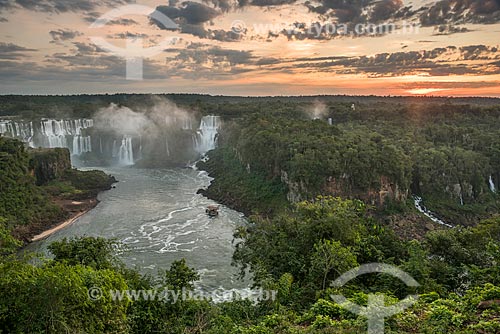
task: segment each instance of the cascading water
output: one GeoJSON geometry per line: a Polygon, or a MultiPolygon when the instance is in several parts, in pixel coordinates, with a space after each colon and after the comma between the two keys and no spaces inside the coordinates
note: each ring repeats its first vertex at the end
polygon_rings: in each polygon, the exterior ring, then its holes
{"type": "Polygon", "coordinates": [[[220,127],[220,116],[204,116],[201,120],[200,126],[195,136],[193,137],[194,141],[195,151],[202,155],[203,155],[209,151],[216,148],[218,131],[220,127]]]}
{"type": "MultiPolygon", "coordinates": [[[[118,127],[115,131],[109,131],[100,122],[91,132],[84,129],[94,128],[94,121],[90,119],[49,119],[45,118],[38,121],[6,120],[0,120],[0,134],[19,139],[33,147],[54,148],[67,148],[78,163],[89,162],[113,161],[122,165],[132,165],[137,160],[143,159],[143,152],[152,142],[152,138],[146,133],[137,132],[133,134],[125,128],[122,133],[118,127]],[[77,158],[83,154],[93,152],[82,161],[77,158]]],[[[189,160],[198,158],[216,147],[218,133],[221,126],[220,116],[203,116],[197,128],[193,116],[168,116],[165,121],[168,126],[168,136],[165,136],[165,156],[173,160],[183,158],[175,156],[179,152],[186,152],[189,160]],[[192,144],[176,138],[177,130],[182,130],[181,138],[192,139],[192,144]]]]}
{"type": "Polygon", "coordinates": [[[494,184],[493,178],[490,174],[489,181],[490,190],[495,193],[496,191],[495,182],[494,184]]]}
{"type": "Polygon", "coordinates": [[[88,128],[93,127],[93,119],[87,119],[61,120],[47,119],[43,119],[37,123],[29,122],[5,121],[7,120],[0,121],[0,134],[19,139],[29,144],[30,147],[36,147],[55,148],[60,147],[70,149],[73,155],[79,155],[83,153],[91,151],[91,137],[82,135],[82,130],[88,128]]]}
{"type": "Polygon", "coordinates": [[[193,128],[192,123],[192,119],[190,117],[186,117],[181,119],[182,124],[181,126],[182,130],[192,130],[193,128]]]}
{"type": "Polygon", "coordinates": [[[90,152],[91,152],[91,140],[90,136],[74,136],[73,139],[73,147],[72,154],[75,155],[79,155],[83,153],[90,152]]]}
{"type": "Polygon", "coordinates": [[[451,228],[454,226],[444,222],[435,216],[433,212],[429,211],[423,204],[423,200],[421,197],[417,196],[413,196],[415,206],[418,211],[422,213],[434,222],[438,224],[446,226],[451,228]]]}
{"type": "Polygon", "coordinates": [[[170,150],[168,140],[168,138],[165,139],[166,155],[169,156],[170,156],[170,150]]]}
{"type": "Polygon", "coordinates": [[[30,147],[34,147],[35,143],[33,142],[34,130],[32,122],[24,122],[4,121],[0,120],[0,134],[11,137],[17,138],[29,144],[30,147]]]}
{"type": "Polygon", "coordinates": [[[126,136],[123,136],[122,142],[118,152],[119,164],[122,165],[132,165],[134,164],[134,160],[132,142],[132,137],[130,136],[124,135],[126,136]]]}

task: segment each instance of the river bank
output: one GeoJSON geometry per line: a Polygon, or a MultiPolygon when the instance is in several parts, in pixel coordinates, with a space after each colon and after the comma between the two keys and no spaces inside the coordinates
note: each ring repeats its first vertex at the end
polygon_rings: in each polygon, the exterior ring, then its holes
{"type": "Polygon", "coordinates": [[[208,160],[199,161],[196,166],[201,170],[206,171],[213,180],[207,188],[201,189],[197,192],[204,196],[245,214],[247,216],[254,214],[259,214],[265,216],[271,216],[289,207],[289,203],[286,198],[286,190],[283,184],[277,180],[271,181],[263,176],[245,169],[241,164],[232,150],[228,148],[219,148],[208,153],[208,160]]]}
{"type": "Polygon", "coordinates": [[[41,233],[34,236],[30,241],[31,242],[39,241],[68,226],[74,222],[79,218],[94,208],[100,202],[96,199],[89,199],[89,200],[82,202],[71,201],[71,205],[80,207],[79,211],[71,213],[70,218],[55,226],[47,229],[41,233]]]}
{"type": "Polygon", "coordinates": [[[12,234],[25,245],[32,242],[41,240],[66,227],[91,210],[99,204],[98,196],[101,192],[112,189],[114,183],[119,182],[113,177],[108,175],[101,171],[81,171],[73,169],[55,182],[51,182],[45,185],[39,187],[44,194],[49,203],[50,212],[44,213],[42,217],[25,225],[18,225],[13,229],[12,234]]]}

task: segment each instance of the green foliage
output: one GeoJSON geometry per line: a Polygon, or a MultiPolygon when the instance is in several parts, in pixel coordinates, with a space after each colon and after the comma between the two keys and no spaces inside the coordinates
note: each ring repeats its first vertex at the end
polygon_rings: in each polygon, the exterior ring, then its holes
{"type": "MultiPolygon", "coordinates": [[[[255,176],[263,177],[271,183],[281,183],[290,200],[313,199],[319,194],[361,199],[367,203],[376,204],[383,214],[407,214],[414,209],[407,200],[414,194],[424,197],[427,207],[452,224],[470,225],[500,210],[500,198],[491,192],[488,185],[490,175],[500,189],[500,132],[493,126],[498,120],[498,109],[466,105],[415,102],[395,103],[389,100],[357,105],[356,112],[349,109],[350,104],[338,97],[327,104],[328,110],[326,117],[332,118],[334,125],[330,127],[325,120],[310,120],[303,111],[311,107],[305,98],[294,103],[289,100],[269,100],[269,105],[237,103],[217,105],[222,109],[231,106],[234,112],[226,114],[233,119],[226,123],[219,139],[219,148],[210,154],[213,158],[205,167],[217,178],[208,190],[247,213],[263,204],[241,200],[247,192],[255,189],[241,180],[245,175],[241,171],[247,170],[247,181],[255,176]],[[220,164],[223,152],[228,152],[237,157],[231,164],[220,164]],[[233,115],[238,107],[242,109],[237,120],[233,115]],[[232,178],[233,173],[242,177],[232,178]]],[[[263,203],[271,191],[262,187],[263,203]]],[[[325,96],[322,101],[330,101],[325,96]]]]}
{"type": "Polygon", "coordinates": [[[242,165],[233,151],[229,149],[222,149],[209,152],[209,160],[206,162],[199,162],[198,167],[208,171],[211,176],[215,178],[208,189],[204,194],[241,211],[248,213],[258,213],[268,215],[283,210],[287,205],[286,197],[283,186],[278,180],[271,180],[263,175],[258,173],[251,172],[242,165]]]}
{"type": "Polygon", "coordinates": [[[335,276],[334,275],[333,279],[341,275],[351,269],[358,266],[356,257],[352,252],[350,247],[343,247],[341,243],[337,241],[323,240],[314,245],[314,252],[311,261],[311,276],[315,277],[323,275],[322,285],[322,289],[325,290],[328,276],[333,272],[335,276]]]}
{"type": "Polygon", "coordinates": [[[109,269],[114,267],[117,263],[114,257],[114,250],[117,245],[116,241],[103,238],[85,237],[79,237],[69,240],[65,238],[60,241],[55,241],[48,246],[49,251],[55,256],[54,261],[67,263],[70,265],[75,265],[80,264],[85,266],[89,266],[95,269],[109,269]]]}
{"type": "Polygon", "coordinates": [[[13,228],[19,225],[27,225],[27,224],[50,220],[60,216],[60,210],[51,204],[48,200],[35,185],[35,179],[29,174],[29,157],[22,142],[0,136],[0,217],[4,217],[7,221],[8,228],[13,228]]]}
{"type": "Polygon", "coordinates": [[[73,266],[63,263],[50,263],[41,267],[35,267],[29,264],[20,262],[8,262],[0,264],[0,327],[7,333],[60,333],[65,332],[112,333],[121,333],[127,330],[126,316],[127,302],[112,301],[109,294],[105,293],[103,297],[96,301],[89,300],[88,289],[94,286],[99,286],[104,292],[113,289],[126,289],[126,283],[118,273],[107,270],[97,270],[79,265],[73,266]]]}
{"type": "MultiPolygon", "coordinates": [[[[321,334],[366,332],[366,319],[352,314],[331,300],[329,294],[339,291],[327,287],[340,274],[361,263],[380,262],[397,265],[421,283],[415,291],[387,275],[362,275],[340,290],[353,303],[366,306],[369,293],[384,293],[391,304],[411,293],[421,293],[418,303],[403,312],[386,320],[386,333],[450,333],[463,334],[500,332],[500,219],[491,215],[499,212],[499,197],[489,191],[487,180],[492,174],[497,185],[500,178],[500,133],[498,129],[499,109],[446,103],[442,100],[418,100],[414,103],[397,104],[400,99],[358,98],[347,97],[325,98],[334,127],[321,120],[310,121],[304,111],[314,99],[256,99],[251,103],[241,98],[174,96],[177,101],[204,113],[217,113],[225,116],[227,121],[220,139],[220,148],[210,153],[210,160],[199,165],[216,178],[206,193],[248,213],[259,213],[234,234],[239,239],[233,260],[244,272],[249,269],[256,285],[276,291],[276,299],[255,305],[248,300],[215,304],[205,301],[128,300],[112,300],[109,290],[140,289],[192,289],[199,276],[184,260],[177,261],[157,280],[126,268],[114,259],[115,241],[85,237],[57,242],[48,247],[56,257],[37,266],[2,256],[0,267],[0,333],[209,333],[321,334]],[[490,218],[474,226],[431,232],[419,241],[403,242],[379,222],[391,214],[409,214],[407,196],[413,193],[424,196],[427,206],[451,223],[473,225],[484,217],[490,218]],[[99,300],[89,300],[87,290],[99,286],[104,294],[99,300]],[[362,202],[386,206],[377,212],[362,202]],[[356,112],[348,108],[353,101],[357,103],[356,112]],[[296,203],[290,208],[287,198],[296,203]]],[[[12,228],[57,216],[45,196],[89,196],[112,182],[103,173],[68,170],[45,175],[44,188],[37,187],[30,171],[35,162],[19,142],[0,137],[0,253],[9,254],[18,245],[10,235],[12,228]]],[[[1,114],[13,112],[33,117],[37,113],[30,110],[36,106],[42,113],[53,112],[52,104],[57,101],[76,115],[89,116],[92,110],[113,101],[132,107],[152,102],[142,95],[107,96],[2,98],[1,114]]],[[[40,166],[58,162],[40,153],[36,158],[40,166]]]]}
{"type": "Polygon", "coordinates": [[[165,272],[163,280],[163,284],[171,289],[176,290],[188,289],[190,290],[194,289],[193,282],[199,280],[200,277],[196,271],[188,267],[185,259],[181,259],[173,262],[169,270],[165,272]]]}
{"type": "Polygon", "coordinates": [[[13,253],[21,246],[21,242],[16,239],[11,235],[11,231],[7,226],[7,222],[5,218],[0,217],[0,256],[9,254],[13,253]]]}

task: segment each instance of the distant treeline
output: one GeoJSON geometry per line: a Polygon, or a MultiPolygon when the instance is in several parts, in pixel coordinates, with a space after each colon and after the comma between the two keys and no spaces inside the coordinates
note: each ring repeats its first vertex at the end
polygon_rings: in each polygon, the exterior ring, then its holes
{"type": "Polygon", "coordinates": [[[494,106],[500,104],[500,99],[496,98],[470,97],[402,97],[358,96],[338,95],[258,97],[224,96],[217,96],[198,94],[114,94],[92,95],[81,94],[83,95],[53,95],[49,96],[35,95],[0,95],[0,116],[19,116],[24,118],[41,117],[73,117],[77,118],[90,117],[98,108],[105,107],[112,103],[138,109],[146,108],[154,104],[154,97],[166,98],[182,106],[194,108],[207,112],[231,106],[235,107],[236,111],[245,112],[249,110],[255,110],[256,105],[263,109],[267,103],[278,104],[309,104],[319,100],[328,103],[351,103],[370,105],[375,103],[404,104],[452,104],[482,106],[494,106]]]}

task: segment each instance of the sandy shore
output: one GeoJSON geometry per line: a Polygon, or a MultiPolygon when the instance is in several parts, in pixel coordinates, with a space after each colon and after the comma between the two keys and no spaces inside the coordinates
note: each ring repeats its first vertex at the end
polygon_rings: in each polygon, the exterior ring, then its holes
{"type": "Polygon", "coordinates": [[[55,226],[54,227],[39,234],[35,236],[31,239],[31,242],[37,241],[43,239],[60,230],[68,226],[78,219],[78,218],[82,216],[92,209],[93,208],[89,208],[85,210],[77,213],[67,220],[60,224],[55,226]]]}

